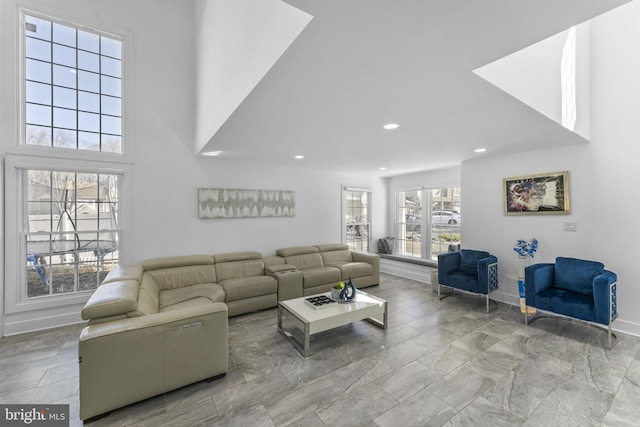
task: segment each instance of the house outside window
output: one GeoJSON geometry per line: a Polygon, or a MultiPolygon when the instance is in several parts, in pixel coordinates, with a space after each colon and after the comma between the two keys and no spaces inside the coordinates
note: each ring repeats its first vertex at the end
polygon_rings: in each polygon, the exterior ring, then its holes
{"type": "Polygon", "coordinates": [[[395,192],[395,223],[396,253],[400,255],[433,260],[437,260],[438,254],[454,250],[459,250],[461,239],[460,229],[462,218],[460,210],[461,196],[459,187],[446,187],[442,188],[424,188],[400,191],[395,192]]]}

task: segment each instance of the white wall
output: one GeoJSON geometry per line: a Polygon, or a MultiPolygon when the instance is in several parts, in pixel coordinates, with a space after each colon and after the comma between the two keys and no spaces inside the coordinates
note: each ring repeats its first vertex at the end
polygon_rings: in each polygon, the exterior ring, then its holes
{"type": "Polygon", "coordinates": [[[640,2],[634,1],[592,21],[592,143],[462,163],[462,210],[466,213],[462,228],[465,245],[485,249],[498,256],[500,263],[500,298],[505,301],[517,302],[516,284],[505,275],[517,273],[517,256],[512,249],[519,238],[539,238],[540,246],[534,262],[553,262],[556,256],[568,256],[602,261],[618,275],[618,299],[619,319],[613,324],[616,329],[640,335],[640,272],[637,268],[638,259],[637,238],[640,234],[640,225],[635,219],[635,214],[640,208],[640,199],[636,198],[635,183],[640,182],[640,169],[637,164],[640,154],[638,139],[640,135],[640,106],[637,101],[640,97],[640,57],[632,54],[640,37],[640,2]],[[502,178],[562,170],[570,171],[571,214],[559,216],[503,216],[502,178]],[[577,232],[562,232],[564,221],[577,222],[577,232]]]}
{"type": "Polygon", "coordinates": [[[200,0],[196,2],[197,55],[198,66],[197,73],[198,90],[196,94],[197,109],[195,126],[196,130],[195,150],[199,151],[208,143],[223,124],[277,61],[283,53],[312,19],[310,15],[280,0],[200,0]]]}

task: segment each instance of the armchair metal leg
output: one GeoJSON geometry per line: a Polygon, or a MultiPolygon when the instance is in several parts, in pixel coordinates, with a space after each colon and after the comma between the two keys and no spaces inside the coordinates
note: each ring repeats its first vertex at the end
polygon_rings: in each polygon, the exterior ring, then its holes
{"type": "Polygon", "coordinates": [[[528,325],[528,307],[529,306],[525,305],[525,325],[528,325]]]}

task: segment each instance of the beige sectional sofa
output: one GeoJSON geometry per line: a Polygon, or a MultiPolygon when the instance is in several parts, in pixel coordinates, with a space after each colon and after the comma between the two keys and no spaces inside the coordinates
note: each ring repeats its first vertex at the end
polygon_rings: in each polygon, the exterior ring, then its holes
{"type": "Polygon", "coordinates": [[[357,288],[379,284],[379,256],[351,252],[346,245],[332,244],[306,247],[280,249],[277,256],[264,257],[258,252],[239,252],[210,255],[193,255],[149,259],[135,265],[119,266],[113,269],[87,302],[81,314],[88,324],[82,331],[79,341],[80,383],[80,419],[85,420],[137,401],[198,381],[224,375],[228,367],[228,317],[277,306],[278,301],[326,291],[337,282],[352,277],[357,288]]]}
{"type": "Polygon", "coordinates": [[[305,296],[329,291],[331,287],[341,281],[345,281],[351,278],[356,286],[361,288],[379,284],[379,259],[378,255],[350,251],[347,244],[324,244],[322,245],[293,247],[279,249],[275,252],[284,262],[288,266],[294,267],[298,271],[302,273],[301,281],[299,285],[299,296],[305,296]]]}

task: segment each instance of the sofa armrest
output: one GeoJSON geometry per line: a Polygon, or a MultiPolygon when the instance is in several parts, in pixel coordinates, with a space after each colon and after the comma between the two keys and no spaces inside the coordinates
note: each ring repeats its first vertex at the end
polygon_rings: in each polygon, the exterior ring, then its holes
{"type": "Polygon", "coordinates": [[[555,264],[551,263],[540,263],[529,266],[525,268],[525,297],[527,305],[534,306],[535,295],[544,290],[552,287],[554,283],[554,276],[555,264]]]}
{"type": "Polygon", "coordinates": [[[294,266],[289,264],[274,264],[276,265],[265,266],[265,274],[282,273],[292,271],[296,271],[297,267],[294,266]]]}
{"type": "Polygon", "coordinates": [[[593,280],[593,293],[596,316],[596,322],[605,325],[609,325],[610,321],[614,319],[617,313],[615,305],[611,306],[612,304],[611,294],[617,290],[611,288],[613,283],[615,288],[617,285],[617,275],[610,271],[604,270],[602,274],[596,276],[593,280]]]}
{"type": "Polygon", "coordinates": [[[380,258],[378,254],[374,254],[359,252],[352,251],[352,258],[354,262],[364,262],[370,264],[372,267],[372,280],[373,284],[380,284],[380,258]]]}
{"type": "Polygon", "coordinates": [[[482,290],[486,289],[488,293],[498,287],[497,274],[497,266],[498,260],[496,256],[492,255],[478,260],[478,279],[482,290]],[[490,271],[490,266],[495,265],[495,271],[490,271]]]}
{"type": "Polygon", "coordinates": [[[82,319],[88,320],[123,315],[137,310],[138,306],[139,282],[135,280],[121,280],[103,284],[96,289],[87,302],[81,312],[82,319]]]}
{"type": "Polygon", "coordinates": [[[79,379],[80,419],[84,420],[143,399],[205,379],[225,373],[228,368],[228,321],[227,308],[224,303],[213,303],[185,309],[114,321],[85,327],[80,336],[78,348],[80,375],[79,379]]]}
{"type": "Polygon", "coordinates": [[[101,284],[109,283],[117,281],[130,280],[135,280],[139,282],[141,281],[143,273],[143,267],[139,264],[134,264],[130,265],[118,265],[113,267],[109,272],[101,284]]]}
{"type": "Polygon", "coordinates": [[[459,252],[447,252],[449,253],[438,254],[438,280],[440,284],[446,283],[446,277],[451,273],[459,269],[461,258],[459,252]]]}

